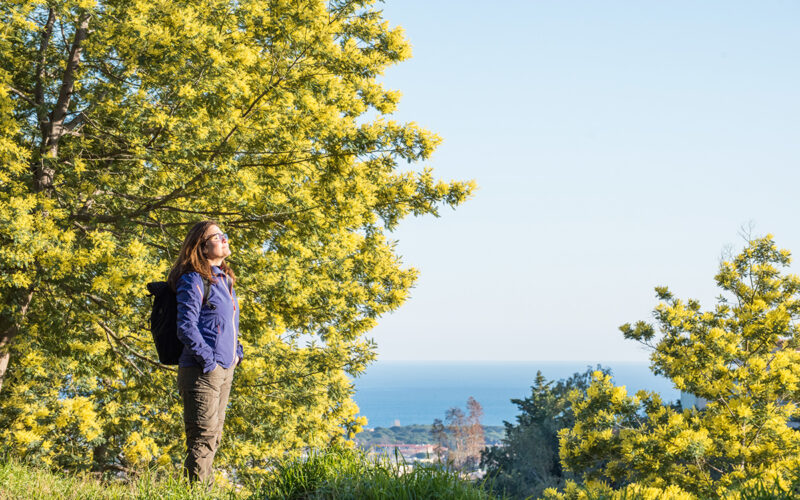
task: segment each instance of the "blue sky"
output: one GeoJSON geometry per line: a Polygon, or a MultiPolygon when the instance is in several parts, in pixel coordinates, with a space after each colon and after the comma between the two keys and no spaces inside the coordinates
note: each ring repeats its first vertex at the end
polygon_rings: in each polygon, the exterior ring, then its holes
{"type": "Polygon", "coordinates": [[[680,298],[694,297],[710,308],[718,292],[712,280],[724,249],[741,247],[740,227],[753,223],[755,235],[773,232],[779,245],[800,255],[800,66],[796,62],[800,41],[800,3],[785,1],[741,2],[584,2],[528,1],[502,2],[387,0],[383,5],[386,20],[405,29],[415,56],[385,73],[384,84],[404,93],[395,120],[413,121],[439,134],[445,140],[428,165],[443,179],[475,179],[480,187],[475,197],[454,211],[444,209],[441,218],[406,219],[393,234],[404,262],[422,272],[409,301],[372,331],[382,360],[527,360],[646,361],[649,354],[617,332],[619,324],[649,318],[656,303],[652,287],[667,284],[680,298]]]}

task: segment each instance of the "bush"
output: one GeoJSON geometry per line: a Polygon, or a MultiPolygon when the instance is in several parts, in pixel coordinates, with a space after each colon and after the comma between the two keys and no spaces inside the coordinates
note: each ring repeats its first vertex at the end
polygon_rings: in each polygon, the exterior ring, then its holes
{"type": "MultiPolygon", "coordinates": [[[[705,498],[688,492],[673,484],[662,488],[633,483],[615,490],[605,483],[598,481],[588,481],[582,484],[571,481],[567,481],[565,486],[559,491],[553,488],[544,491],[544,500],[692,500],[705,498]]],[[[729,487],[718,485],[714,497],[726,500],[792,500],[800,498],[800,463],[788,462],[763,471],[760,477],[729,487]]]]}
{"type": "Polygon", "coordinates": [[[275,464],[271,474],[264,479],[258,490],[258,498],[305,499],[370,499],[374,498],[409,499],[427,498],[479,500],[497,498],[486,492],[477,485],[469,482],[460,476],[457,472],[433,465],[417,465],[413,467],[385,456],[372,460],[361,451],[346,449],[333,449],[320,452],[313,452],[304,459],[291,459],[275,464]]]}

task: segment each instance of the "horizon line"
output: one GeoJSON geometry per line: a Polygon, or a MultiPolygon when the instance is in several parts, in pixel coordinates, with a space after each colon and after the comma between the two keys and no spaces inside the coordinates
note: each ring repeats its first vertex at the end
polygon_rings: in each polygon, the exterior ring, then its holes
{"type": "Polygon", "coordinates": [[[606,359],[602,360],[560,359],[377,359],[373,362],[397,362],[420,363],[455,363],[459,362],[468,363],[585,363],[589,364],[608,363],[624,363],[649,364],[650,360],[636,360],[624,359],[610,360],[606,359]]]}

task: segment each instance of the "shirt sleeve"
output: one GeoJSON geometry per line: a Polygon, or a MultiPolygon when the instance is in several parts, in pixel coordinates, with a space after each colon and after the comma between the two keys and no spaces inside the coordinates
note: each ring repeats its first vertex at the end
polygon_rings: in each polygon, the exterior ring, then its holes
{"type": "Polygon", "coordinates": [[[205,374],[216,368],[216,363],[213,350],[204,340],[198,328],[200,311],[202,307],[203,295],[203,284],[202,279],[198,273],[193,272],[182,275],[178,282],[177,291],[177,334],[178,338],[195,359],[202,367],[205,374]]]}

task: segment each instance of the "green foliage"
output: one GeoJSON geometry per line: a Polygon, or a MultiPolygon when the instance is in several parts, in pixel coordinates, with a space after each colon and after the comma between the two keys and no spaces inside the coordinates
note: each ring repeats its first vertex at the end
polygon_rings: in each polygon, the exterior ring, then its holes
{"type": "Polygon", "coordinates": [[[0,5],[0,246],[0,442],[12,455],[72,469],[119,470],[178,461],[183,451],[181,410],[172,369],[157,365],[147,326],[149,307],[144,284],[164,278],[191,223],[213,217],[230,236],[242,312],[241,339],[247,354],[236,378],[218,463],[256,468],[268,458],[347,440],[365,423],[351,399],[353,388],[347,376],[359,373],[375,358],[375,344],[365,336],[380,316],[401,306],[416,278],[416,270],[403,266],[387,233],[405,216],[431,214],[464,201],[475,186],[470,182],[438,182],[427,167],[418,173],[398,170],[402,164],[427,160],[440,140],[423,128],[390,120],[400,95],[376,82],[386,68],[411,56],[401,29],[389,26],[371,0],[303,1],[12,0],[0,5]]]}
{"type": "Polygon", "coordinates": [[[340,448],[314,452],[303,458],[286,458],[273,463],[269,472],[246,477],[243,485],[232,485],[219,478],[216,485],[210,491],[198,484],[188,484],[176,470],[167,473],[162,469],[147,471],[126,483],[116,479],[100,481],[88,473],[63,474],[12,462],[0,462],[0,497],[11,500],[31,498],[31,491],[37,491],[36,499],[132,499],[199,499],[305,499],[419,499],[424,498],[489,500],[496,497],[486,493],[481,487],[464,479],[454,472],[435,467],[410,467],[385,457],[374,460],[357,451],[340,448]]]}
{"type": "Polygon", "coordinates": [[[569,479],[560,492],[553,488],[544,491],[543,498],[547,500],[587,500],[591,499],[638,500],[691,500],[707,498],[721,498],[727,500],[792,500],[800,497],[800,472],[797,461],[767,470],[760,475],[729,489],[719,487],[713,496],[696,495],[673,485],[662,487],[633,483],[615,489],[605,483],[591,480],[581,485],[569,479]]]}
{"type": "Polygon", "coordinates": [[[796,468],[793,470],[785,470],[773,471],[758,478],[752,479],[732,490],[720,495],[722,498],[733,500],[793,500],[800,497],[800,472],[796,468]]]}
{"type": "MultiPolygon", "coordinates": [[[[354,437],[357,446],[366,448],[373,445],[384,444],[429,444],[434,442],[431,433],[431,425],[419,424],[412,425],[387,427],[377,427],[373,429],[365,429],[354,437]]],[[[501,442],[504,432],[504,427],[500,426],[483,426],[484,433],[487,445],[493,445],[501,442]]]]}
{"type": "Polygon", "coordinates": [[[553,488],[546,490],[542,498],[546,500],[698,500],[698,497],[674,485],[662,488],[633,483],[616,490],[604,483],[595,481],[590,481],[584,484],[580,484],[568,479],[562,492],[553,488]]]}
{"type": "MultiPolygon", "coordinates": [[[[486,469],[487,481],[494,491],[517,498],[538,497],[546,488],[563,486],[572,475],[563,471],[559,458],[558,433],[561,429],[572,427],[574,423],[574,416],[571,402],[568,396],[574,389],[585,395],[594,370],[588,369],[583,373],[575,373],[571,377],[554,382],[546,380],[542,373],[538,371],[529,397],[511,400],[521,412],[516,418],[516,425],[505,421],[505,436],[502,441],[502,446],[487,448],[482,452],[481,465],[486,469]]],[[[610,370],[598,367],[604,374],[610,370]]]]}
{"type": "Polygon", "coordinates": [[[216,485],[210,489],[200,484],[188,484],[178,471],[170,472],[150,470],[128,482],[117,480],[100,481],[96,476],[88,473],[77,473],[71,474],[57,473],[38,467],[26,466],[14,461],[0,462],[0,497],[4,500],[27,500],[34,498],[45,500],[74,500],[127,499],[200,500],[225,500],[245,497],[245,495],[238,495],[230,485],[222,486],[216,485]]]}
{"type": "Polygon", "coordinates": [[[353,499],[409,499],[431,498],[454,499],[489,499],[494,497],[460,477],[458,473],[435,466],[416,466],[412,468],[402,463],[398,463],[385,456],[373,462],[362,453],[355,450],[343,449],[312,453],[304,459],[290,459],[277,463],[273,473],[261,486],[259,495],[263,498],[304,499],[325,499],[330,498],[353,499]]]}
{"type": "Polygon", "coordinates": [[[663,488],[673,485],[702,496],[711,496],[761,477],[798,458],[800,435],[786,424],[797,412],[800,399],[800,339],[798,328],[800,277],[779,272],[790,263],[790,252],[777,249],[771,236],[752,240],[740,254],[722,263],[715,280],[723,292],[713,310],[703,311],[696,300],[680,301],[665,288],[656,289],[661,302],[654,311],[658,329],[644,323],[621,326],[624,335],[652,347],[652,370],[671,379],[677,388],[708,400],[708,406],[702,411],[692,408],[680,411],[664,406],[657,395],[642,392],[630,397],[624,387],[613,387],[610,378],[598,373],[584,396],[576,391],[570,396],[575,414],[575,426],[560,432],[562,463],[586,479],[608,480],[615,484],[633,482],[663,488]]]}

